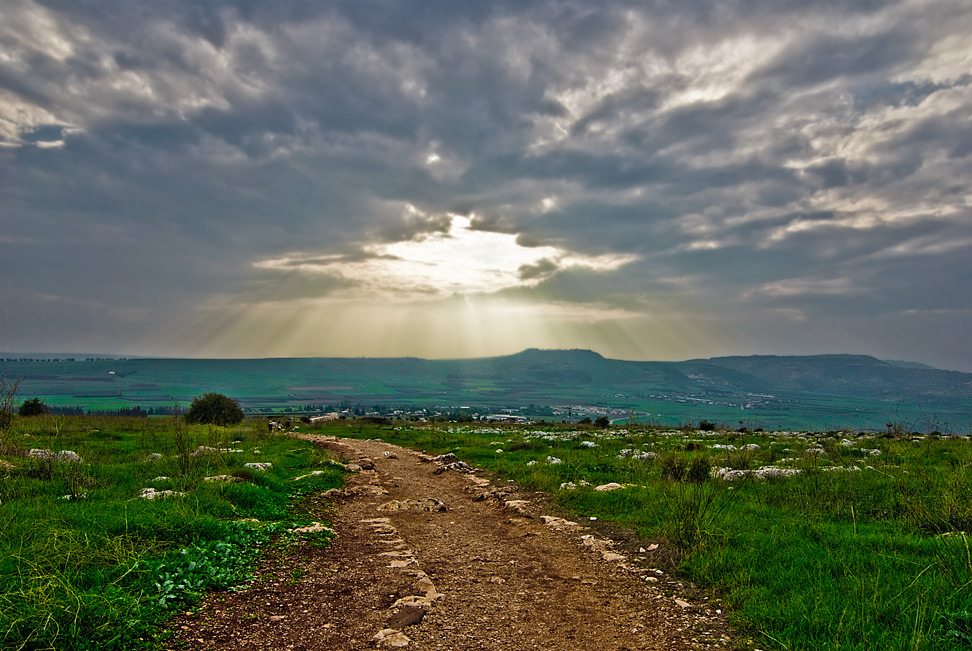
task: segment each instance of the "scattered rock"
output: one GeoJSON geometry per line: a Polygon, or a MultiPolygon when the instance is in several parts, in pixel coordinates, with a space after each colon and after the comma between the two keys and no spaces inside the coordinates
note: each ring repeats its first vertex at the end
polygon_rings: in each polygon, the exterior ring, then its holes
{"type": "Polygon", "coordinates": [[[372,642],[377,645],[394,648],[401,648],[407,646],[410,642],[409,638],[400,631],[393,628],[388,628],[380,631],[372,638],[372,642]]]}
{"type": "Polygon", "coordinates": [[[164,457],[161,453],[154,452],[147,455],[146,459],[150,461],[156,460],[160,460],[164,457]]]}
{"type": "Polygon", "coordinates": [[[334,530],[320,522],[315,522],[308,526],[299,528],[292,529],[292,533],[302,534],[323,532],[332,533],[334,530]]]}
{"type": "Polygon", "coordinates": [[[243,480],[240,478],[235,476],[223,474],[214,476],[204,477],[202,481],[211,482],[216,482],[231,483],[240,482],[243,480]]]}
{"type": "Polygon", "coordinates": [[[416,510],[430,512],[443,512],[448,509],[443,502],[437,498],[427,498],[423,500],[404,499],[406,500],[395,500],[379,505],[376,510],[383,512],[391,512],[407,510],[416,510]]]}
{"type": "Polygon", "coordinates": [[[299,476],[294,478],[292,481],[298,481],[309,477],[321,475],[326,473],[326,471],[316,470],[304,475],[299,476]]]}
{"type": "Polygon", "coordinates": [[[434,474],[438,475],[446,471],[452,471],[462,473],[473,473],[473,468],[463,461],[456,461],[439,467],[434,470],[434,474]]]}
{"type": "Polygon", "coordinates": [[[570,521],[556,516],[542,515],[541,519],[545,524],[553,528],[561,528],[578,526],[577,522],[570,521]]]}
{"type": "Polygon", "coordinates": [[[616,490],[624,488],[624,486],[616,482],[612,482],[607,484],[597,486],[593,489],[596,491],[603,492],[616,490]]]}
{"type": "Polygon", "coordinates": [[[748,478],[762,479],[787,477],[797,475],[801,473],[800,469],[788,468],[783,468],[775,466],[766,466],[755,470],[735,470],[728,468],[712,468],[709,475],[713,478],[720,479],[726,481],[748,478]]]}
{"type": "Polygon", "coordinates": [[[153,488],[143,488],[140,492],[139,497],[141,498],[150,500],[163,498],[183,496],[184,493],[172,490],[166,490],[158,491],[153,488]]]}
{"type": "Polygon", "coordinates": [[[399,608],[408,606],[415,607],[427,608],[432,606],[434,602],[441,594],[434,597],[415,595],[411,595],[400,598],[393,604],[392,608],[399,608]]]}
{"type": "Polygon", "coordinates": [[[268,462],[251,462],[243,464],[245,467],[261,472],[265,471],[272,467],[272,463],[268,462]]]}
{"type": "Polygon", "coordinates": [[[373,460],[366,457],[364,457],[357,460],[357,465],[363,470],[375,470],[375,464],[373,460]]]}
{"type": "Polygon", "coordinates": [[[380,486],[372,485],[359,485],[347,488],[344,492],[345,494],[350,496],[359,495],[387,495],[388,491],[380,486]]]}
{"type": "Polygon", "coordinates": [[[530,503],[526,500],[509,500],[504,503],[504,510],[511,511],[523,517],[529,518],[533,517],[529,509],[530,503]]]}
{"type": "Polygon", "coordinates": [[[389,617],[386,624],[389,629],[393,629],[400,630],[408,626],[420,624],[426,613],[425,607],[408,606],[404,606],[393,612],[389,617]]]}
{"type": "Polygon", "coordinates": [[[217,448],[200,445],[190,456],[197,457],[209,454],[236,453],[243,453],[243,449],[217,448]]]}
{"type": "Polygon", "coordinates": [[[28,457],[32,458],[62,462],[77,463],[81,463],[81,457],[75,452],[68,450],[63,450],[56,453],[51,450],[43,449],[31,449],[28,453],[28,457]]]}

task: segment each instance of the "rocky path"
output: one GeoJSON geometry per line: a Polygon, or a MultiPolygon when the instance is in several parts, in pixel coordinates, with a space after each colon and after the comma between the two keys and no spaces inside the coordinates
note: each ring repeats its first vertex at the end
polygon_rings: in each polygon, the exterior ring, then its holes
{"type": "Polygon", "coordinates": [[[346,489],[321,496],[321,503],[338,535],[328,549],[303,548],[293,556],[267,559],[257,579],[246,592],[213,595],[199,608],[179,618],[173,649],[313,649],[344,650],[370,648],[520,650],[733,649],[720,615],[713,608],[672,591],[676,584],[650,568],[651,551],[625,549],[580,525],[542,513],[542,505],[516,493],[512,486],[498,486],[449,459],[435,459],[381,442],[309,436],[359,472],[349,476],[346,489]]]}

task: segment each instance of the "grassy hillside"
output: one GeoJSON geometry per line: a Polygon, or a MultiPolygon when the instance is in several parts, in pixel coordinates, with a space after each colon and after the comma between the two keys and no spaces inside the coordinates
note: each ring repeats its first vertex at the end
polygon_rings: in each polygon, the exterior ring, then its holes
{"type": "Polygon", "coordinates": [[[488,410],[534,406],[571,407],[595,406],[637,413],[642,423],[675,424],[702,419],[750,428],[883,429],[887,424],[967,434],[972,426],[972,374],[890,364],[865,356],[837,355],[806,357],[732,357],[669,363],[610,360],[588,350],[552,351],[529,350],[510,356],[465,360],[304,358],[245,360],[131,359],[80,361],[0,361],[0,374],[9,381],[21,379],[20,396],[39,397],[50,405],[102,409],[186,406],[194,397],[208,391],[226,393],[249,409],[302,409],[308,405],[382,405],[390,407],[457,407],[466,405],[488,410]]]}

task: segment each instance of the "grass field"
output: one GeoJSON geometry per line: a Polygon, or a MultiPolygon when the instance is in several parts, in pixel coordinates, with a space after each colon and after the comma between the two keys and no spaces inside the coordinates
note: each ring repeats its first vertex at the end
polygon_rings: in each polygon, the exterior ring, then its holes
{"type": "MultiPolygon", "coordinates": [[[[322,433],[384,440],[435,453],[453,452],[468,462],[545,494],[568,513],[624,527],[661,547],[645,561],[675,572],[722,600],[732,624],[761,649],[972,649],[972,554],[966,532],[972,531],[972,446],[967,438],[912,436],[903,430],[886,434],[708,431],[638,427],[431,425],[345,421],[320,426],[322,433]],[[616,491],[594,490],[610,481],[624,486],[616,491]]],[[[18,649],[151,649],[162,643],[167,615],[208,590],[235,585],[247,577],[255,557],[275,539],[284,545],[293,526],[309,522],[298,496],[340,485],[342,472],[309,444],[285,437],[267,437],[260,422],[237,428],[187,427],[176,419],[104,419],[41,416],[15,419],[0,449],[0,647],[18,649]],[[31,449],[75,451],[80,463],[27,456],[31,449]],[[184,493],[164,499],[139,499],[142,489],[184,493]],[[204,481],[217,474],[242,480],[230,483],[204,481]],[[267,461],[273,465],[263,473],[244,464],[267,461]],[[193,455],[201,444],[221,451],[193,455]],[[314,468],[324,472],[295,482],[314,468]]]]}
{"type": "MultiPolygon", "coordinates": [[[[258,555],[270,544],[286,544],[293,527],[309,523],[308,513],[300,507],[299,496],[341,485],[342,469],[333,465],[310,443],[283,437],[266,437],[263,423],[250,427],[187,426],[180,420],[37,416],[16,419],[0,443],[0,647],[6,649],[117,649],[156,648],[164,637],[165,619],[175,609],[190,604],[208,590],[228,588],[246,579],[258,555]],[[72,451],[80,461],[62,460],[30,450],[72,451]],[[174,493],[148,500],[139,496],[147,488],[174,493]],[[271,463],[265,471],[245,466],[249,463],[271,463]],[[292,479],[316,470],[320,473],[297,481],[292,479]]],[[[310,541],[325,544],[327,535],[315,534],[310,541]]]]}
{"type": "Polygon", "coordinates": [[[830,434],[710,432],[637,428],[604,430],[551,427],[491,427],[469,426],[354,428],[337,425],[332,433],[372,437],[436,453],[452,452],[466,461],[545,494],[577,517],[593,517],[629,528],[648,541],[658,541],[677,561],[678,572],[724,600],[732,623],[764,649],[927,650],[972,648],[972,554],[966,532],[972,531],[972,446],[967,438],[912,437],[903,433],[878,437],[839,432],[830,434]],[[611,481],[626,487],[604,493],[593,489],[611,481]]]}

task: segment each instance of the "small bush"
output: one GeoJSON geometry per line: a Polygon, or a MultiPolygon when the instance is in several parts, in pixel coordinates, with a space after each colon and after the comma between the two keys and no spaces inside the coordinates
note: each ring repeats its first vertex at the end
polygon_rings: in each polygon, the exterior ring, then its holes
{"type": "Polygon", "coordinates": [[[194,398],[185,417],[187,423],[213,424],[223,426],[238,424],[244,419],[245,414],[236,401],[222,394],[216,393],[207,393],[202,396],[194,398]]]}
{"type": "Polygon", "coordinates": [[[18,414],[23,417],[28,417],[42,415],[47,412],[47,407],[40,399],[35,397],[25,401],[19,406],[18,414]]]}

